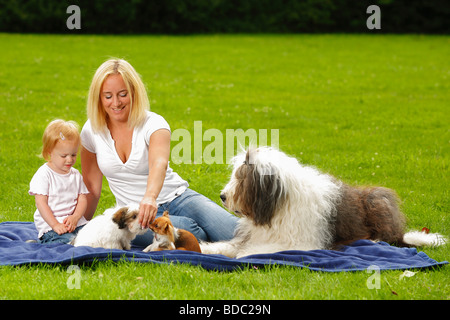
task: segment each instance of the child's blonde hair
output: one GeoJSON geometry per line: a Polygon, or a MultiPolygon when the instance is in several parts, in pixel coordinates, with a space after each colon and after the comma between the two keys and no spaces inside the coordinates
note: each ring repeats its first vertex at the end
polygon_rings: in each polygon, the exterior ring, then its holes
{"type": "Polygon", "coordinates": [[[49,161],[51,152],[59,140],[64,140],[75,141],[79,145],[81,141],[79,132],[79,128],[78,124],[74,121],[65,121],[60,119],[56,119],[49,123],[49,124],[45,130],[42,139],[43,146],[42,149],[42,156],[45,160],[49,161]]]}
{"type": "Polygon", "coordinates": [[[128,126],[132,128],[141,126],[146,117],[146,112],[150,107],[147,92],[139,74],[135,70],[127,61],[118,58],[114,58],[106,61],[98,68],[92,80],[89,91],[87,102],[87,114],[92,126],[93,131],[97,133],[106,131],[107,125],[107,115],[104,109],[100,98],[101,88],[106,78],[112,74],[121,74],[130,95],[130,113],[128,119],[128,126]]]}

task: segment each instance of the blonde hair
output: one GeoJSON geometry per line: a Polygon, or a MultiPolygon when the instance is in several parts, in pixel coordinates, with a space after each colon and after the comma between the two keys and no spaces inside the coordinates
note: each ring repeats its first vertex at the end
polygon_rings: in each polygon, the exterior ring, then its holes
{"type": "Polygon", "coordinates": [[[49,123],[44,132],[42,139],[42,151],[41,155],[45,160],[49,161],[51,152],[59,140],[64,140],[75,141],[79,146],[80,142],[79,125],[74,121],[65,121],[60,119],[56,119],[49,123]]]}
{"type": "Polygon", "coordinates": [[[149,110],[149,101],[146,89],[139,74],[135,70],[128,62],[122,59],[114,58],[106,61],[97,69],[92,80],[87,101],[87,114],[94,132],[104,132],[107,127],[107,115],[104,109],[100,98],[101,88],[106,78],[112,74],[120,74],[125,82],[128,92],[130,92],[130,113],[128,119],[128,124],[129,128],[138,127],[143,124],[146,116],[146,110],[149,110]]]}

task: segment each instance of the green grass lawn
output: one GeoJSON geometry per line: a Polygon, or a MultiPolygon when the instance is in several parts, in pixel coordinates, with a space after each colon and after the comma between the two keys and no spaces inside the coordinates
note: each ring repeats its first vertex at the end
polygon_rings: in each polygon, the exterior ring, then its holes
{"type": "MultiPolygon", "coordinates": [[[[43,160],[38,158],[43,130],[53,118],[74,119],[81,125],[86,121],[85,102],[91,79],[96,68],[109,57],[118,56],[129,60],[143,78],[148,88],[152,110],[164,116],[173,129],[186,129],[193,133],[194,121],[202,121],[203,130],[214,129],[279,129],[279,147],[304,163],[313,165],[351,184],[379,185],[395,189],[403,200],[402,208],[408,219],[408,227],[417,230],[427,227],[434,231],[450,236],[449,207],[450,85],[450,40],[449,36],[387,35],[222,35],[177,37],[159,36],[98,36],[22,35],[0,34],[3,49],[0,53],[0,179],[0,221],[33,221],[34,198],[28,195],[29,181],[43,160]]],[[[368,289],[367,280],[372,274],[361,272],[331,274],[287,267],[274,267],[224,273],[207,271],[194,266],[99,262],[91,266],[81,266],[81,289],[68,290],[67,283],[70,275],[64,266],[0,267],[0,299],[450,299],[450,268],[420,271],[412,277],[400,279],[401,271],[381,272],[381,289],[368,289]]],[[[194,189],[219,203],[219,192],[228,179],[231,169],[225,164],[183,164],[171,165],[194,189]]],[[[442,247],[420,249],[438,261],[449,260],[450,245],[442,247]]],[[[113,205],[115,201],[105,182],[98,212],[113,205]]],[[[211,142],[204,141],[203,149],[211,142]]]]}

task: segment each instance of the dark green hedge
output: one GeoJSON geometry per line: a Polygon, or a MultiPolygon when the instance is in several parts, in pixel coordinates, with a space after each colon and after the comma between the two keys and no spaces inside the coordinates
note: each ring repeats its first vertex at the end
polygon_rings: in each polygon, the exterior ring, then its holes
{"type": "Polygon", "coordinates": [[[395,33],[435,33],[448,34],[450,30],[450,5],[448,0],[131,0],[125,1],[97,0],[0,0],[0,31],[4,32],[69,33],[93,33],[97,34],[108,33],[150,33],[179,34],[202,33],[261,33],[372,32],[395,33]],[[377,4],[381,9],[381,30],[367,30],[366,21],[369,16],[365,11],[370,4],[377,4]],[[66,12],[67,7],[73,3],[81,8],[81,30],[67,30],[66,21],[69,16],[66,12]]]}

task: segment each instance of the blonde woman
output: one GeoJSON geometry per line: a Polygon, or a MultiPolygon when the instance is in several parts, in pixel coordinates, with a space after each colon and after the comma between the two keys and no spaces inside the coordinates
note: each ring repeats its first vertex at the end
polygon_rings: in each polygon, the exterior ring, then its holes
{"type": "MultiPolygon", "coordinates": [[[[139,221],[143,227],[147,227],[157,216],[162,215],[165,210],[169,211],[173,223],[176,227],[189,230],[200,240],[216,241],[231,239],[238,219],[207,198],[188,188],[188,183],[169,167],[170,145],[171,134],[169,125],[163,117],[149,110],[149,102],[145,87],[140,77],[135,70],[127,61],[119,59],[110,59],[102,64],[95,73],[90,88],[87,106],[88,119],[81,132],[82,141],[81,162],[83,178],[90,193],[88,197],[88,205],[85,217],[89,220],[94,214],[101,195],[102,181],[105,175],[118,206],[126,206],[132,204],[139,205],[139,221]]],[[[137,245],[148,245],[152,240],[152,232],[150,231],[134,240],[137,245]]]]}

